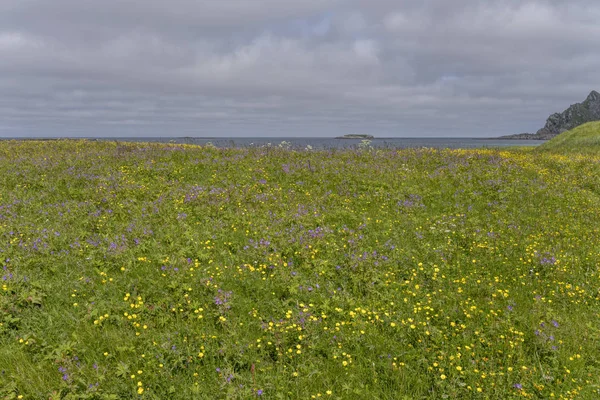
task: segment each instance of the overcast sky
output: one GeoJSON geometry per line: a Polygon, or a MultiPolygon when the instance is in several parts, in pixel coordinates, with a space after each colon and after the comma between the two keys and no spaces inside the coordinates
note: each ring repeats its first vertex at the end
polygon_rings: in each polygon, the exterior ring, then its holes
{"type": "Polygon", "coordinates": [[[367,133],[382,137],[469,136],[486,137],[535,131],[543,126],[548,115],[583,100],[592,89],[600,90],[600,2],[594,0],[253,0],[0,0],[0,136],[321,136],[328,137],[350,133],[367,133]]]}

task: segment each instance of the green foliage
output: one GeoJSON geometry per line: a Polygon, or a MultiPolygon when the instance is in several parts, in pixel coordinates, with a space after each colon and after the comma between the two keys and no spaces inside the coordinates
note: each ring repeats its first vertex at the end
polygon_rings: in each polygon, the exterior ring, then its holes
{"type": "Polygon", "coordinates": [[[600,271],[600,159],[596,154],[575,155],[525,149],[497,150],[366,149],[318,151],[295,150],[286,145],[241,149],[136,143],[4,141],[0,147],[0,399],[195,399],[309,399],[427,399],[598,398],[600,367],[600,271]]]}
{"type": "Polygon", "coordinates": [[[600,154],[600,122],[596,121],[583,124],[569,131],[563,133],[555,137],[537,148],[537,150],[542,152],[546,151],[591,154],[600,154]]]}

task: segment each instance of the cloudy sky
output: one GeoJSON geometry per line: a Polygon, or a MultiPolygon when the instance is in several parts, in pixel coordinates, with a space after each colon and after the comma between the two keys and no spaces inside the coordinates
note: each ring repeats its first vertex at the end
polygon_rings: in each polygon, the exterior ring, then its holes
{"type": "Polygon", "coordinates": [[[323,136],[328,137],[350,133],[367,133],[385,137],[466,136],[486,137],[537,131],[549,115],[585,98],[592,89],[600,90],[600,3],[596,0],[125,0],[0,0],[0,136],[323,136]]]}

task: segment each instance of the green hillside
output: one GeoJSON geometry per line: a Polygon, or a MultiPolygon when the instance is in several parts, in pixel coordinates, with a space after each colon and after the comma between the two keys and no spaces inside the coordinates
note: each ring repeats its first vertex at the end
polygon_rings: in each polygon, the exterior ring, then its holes
{"type": "Polygon", "coordinates": [[[552,150],[588,153],[596,153],[600,152],[600,121],[596,121],[581,125],[569,131],[563,133],[550,140],[539,147],[538,149],[542,151],[547,150],[552,150]]]}

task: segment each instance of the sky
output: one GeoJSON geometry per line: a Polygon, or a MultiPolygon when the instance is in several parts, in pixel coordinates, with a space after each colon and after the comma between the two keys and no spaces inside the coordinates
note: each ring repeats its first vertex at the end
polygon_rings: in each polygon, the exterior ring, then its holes
{"type": "Polygon", "coordinates": [[[370,134],[379,137],[487,137],[537,131],[551,113],[563,111],[571,104],[583,101],[591,90],[600,90],[598,75],[600,68],[600,3],[596,0],[209,0],[0,0],[0,137],[120,137],[124,136],[273,137],[332,137],[344,134],[370,134]]]}

